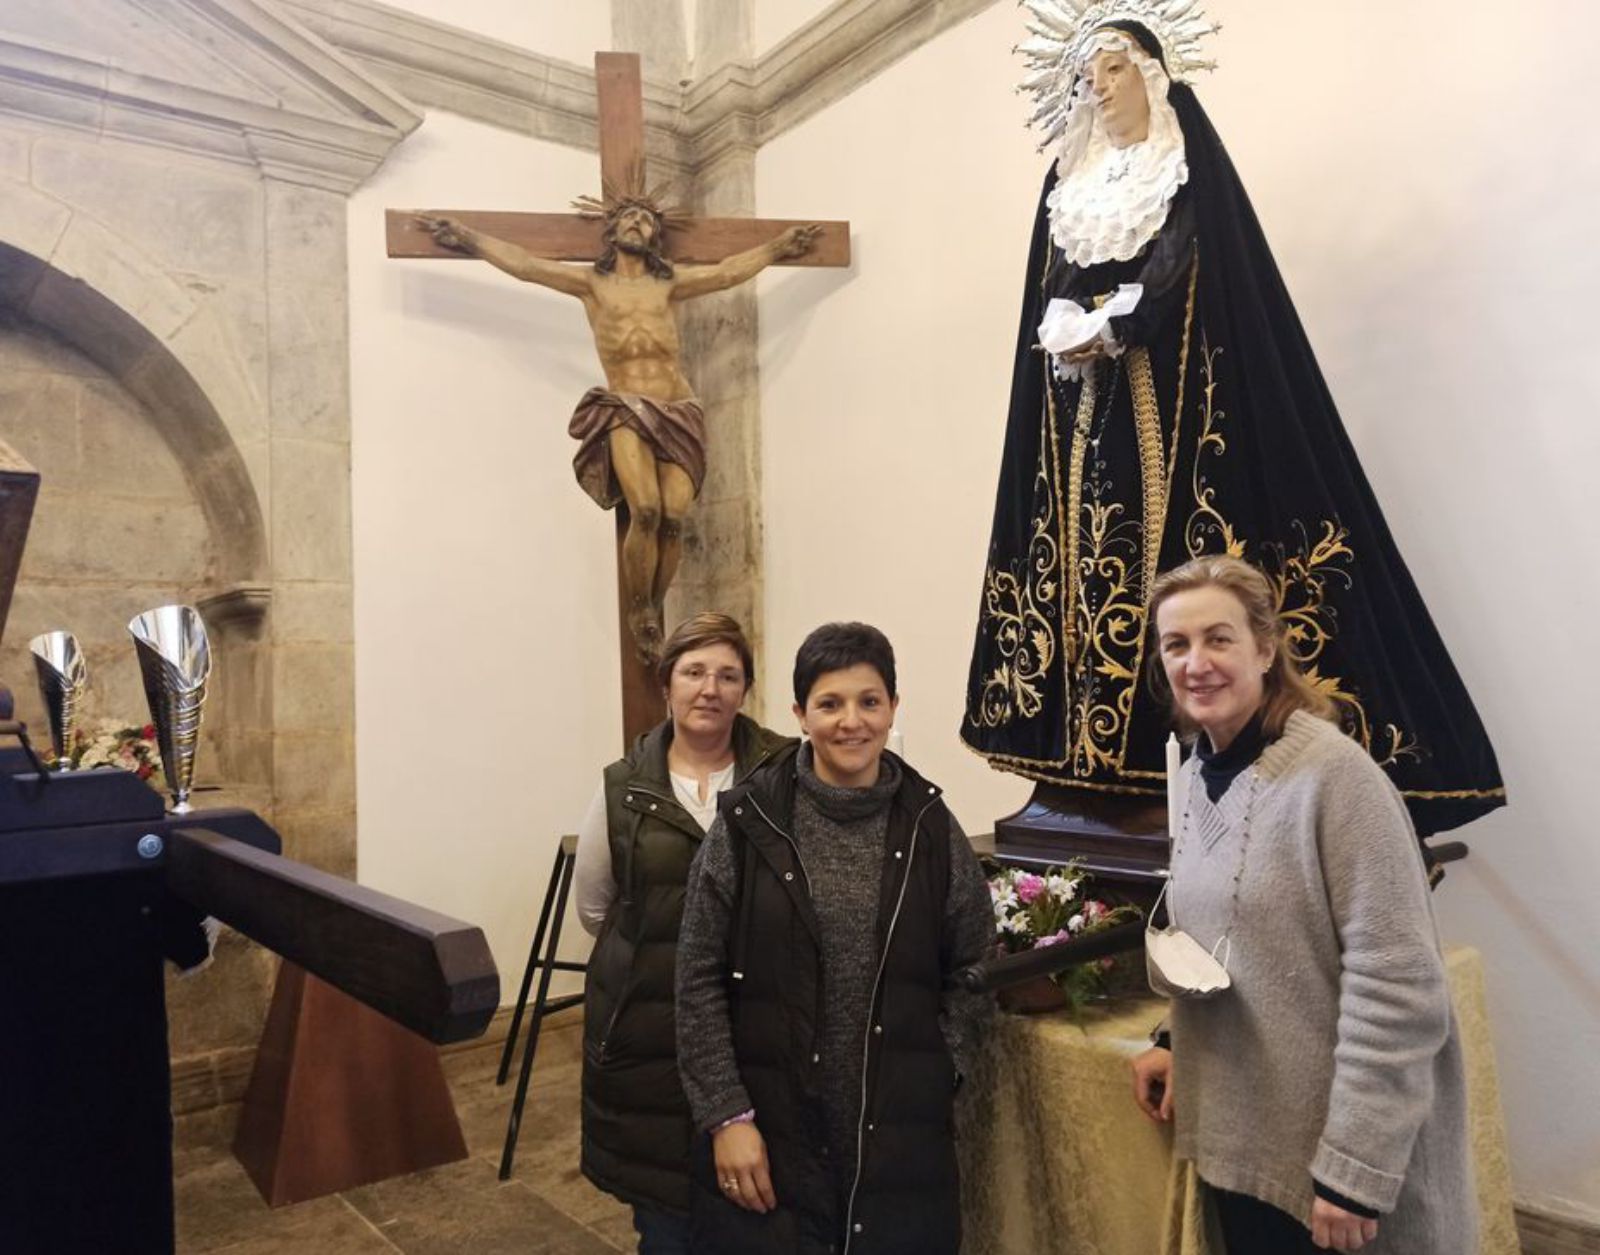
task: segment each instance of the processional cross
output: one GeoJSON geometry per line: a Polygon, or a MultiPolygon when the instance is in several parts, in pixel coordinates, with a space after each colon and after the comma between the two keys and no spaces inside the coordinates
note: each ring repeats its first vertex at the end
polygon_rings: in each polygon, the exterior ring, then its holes
{"type": "Polygon", "coordinates": [[[665,712],[652,661],[661,646],[661,603],[678,563],[681,519],[696,498],[704,471],[704,420],[682,369],[674,308],[677,301],[733,287],[772,264],[844,266],[849,264],[849,224],[737,218],[694,218],[663,207],[644,184],[644,134],[640,60],[636,54],[601,52],[595,57],[603,199],[583,198],[576,213],[387,210],[388,256],[404,258],[482,258],[515,276],[580,298],[589,319],[609,385],[586,394],[568,428],[581,441],[575,465],[581,484],[604,506],[616,505],[624,730],[627,743],[659,720],[665,712]]]}

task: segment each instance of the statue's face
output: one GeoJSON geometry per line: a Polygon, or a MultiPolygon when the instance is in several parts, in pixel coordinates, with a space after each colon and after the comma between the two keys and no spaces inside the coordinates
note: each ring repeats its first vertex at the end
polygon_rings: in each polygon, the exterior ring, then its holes
{"type": "Polygon", "coordinates": [[[631,253],[643,253],[649,251],[659,233],[659,225],[654,214],[642,206],[631,205],[626,207],[616,216],[615,237],[618,248],[631,253]]]}
{"type": "Polygon", "coordinates": [[[1149,136],[1150,106],[1143,76],[1125,51],[1105,48],[1095,54],[1084,67],[1083,75],[1088,84],[1089,99],[1093,101],[1111,145],[1120,148],[1141,142],[1149,136]]]}

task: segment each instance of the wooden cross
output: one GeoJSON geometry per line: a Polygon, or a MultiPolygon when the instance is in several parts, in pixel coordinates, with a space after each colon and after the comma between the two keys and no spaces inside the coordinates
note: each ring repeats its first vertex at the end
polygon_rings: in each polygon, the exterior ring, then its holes
{"type": "MultiPolygon", "coordinates": [[[[386,213],[387,249],[389,257],[464,260],[466,255],[440,245],[417,220],[418,215],[452,217],[545,258],[590,263],[600,256],[603,222],[576,214],[392,209],[386,213]]],[[[644,132],[640,59],[636,54],[598,52],[595,56],[602,186],[626,187],[644,171],[644,132]]],[[[816,220],[688,217],[667,238],[666,253],[674,262],[710,265],[771,240],[790,228],[816,220]]],[[[619,560],[619,615],[625,747],[665,716],[661,690],[650,668],[637,657],[626,620],[627,604],[621,577],[620,548],[628,520],[625,505],[617,505],[619,560]]],[[[817,222],[822,229],[807,254],[777,264],[837,267],[849,265],[850,247],[848,222],[817,222]]]]}

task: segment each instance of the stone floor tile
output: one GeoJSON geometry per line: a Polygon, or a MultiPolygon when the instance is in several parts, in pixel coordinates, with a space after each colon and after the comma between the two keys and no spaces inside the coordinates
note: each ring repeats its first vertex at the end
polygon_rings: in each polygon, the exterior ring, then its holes
{"type": "Polygon", "coordinates": [[[224,1145],[186,1147],[180,1157],[177,1184],[179,1255],[470,1255],[609,1255],[636,1250],[630,1209],[596,1189],[579,1174],[581,1060],[576,1050],[552,1049],[547,1056],[543,1039],[529,1088],[512,1180],[500,1183],[496,1176],[516,1079],[497,1087],[498,1051],[481,1050],[451,1061],[449,1082],[469,1148],[469,1159],[285,1208],[269,1209],[224,1145]]]}
{"type": "Polygon", "coordinates": [[[501,1183],[495,1179],[492,1165],[487,1159],[475,1159],[350,1192],[349,1202],[405,1255],[586,1255],[611,1255],[609,1243],[517,1181],[501,1183]]]}
{"type": "Polygon", "coordinates": [[[177,1249],[180,1255],[209,1255],[213,1252],[231,1251],[242,1242],[254,1240],[302,1240],[308,1234],[331,1232],[348,1222],[349,1209],[336,1195],[276,1209],[269,1208],[242,1167],[226,1152],[217,1152],[208,1163],[194,1165],[175,1178],[177,1249]]]}
{"type": "Polygon", "coordinates": [[[335,1209],[318,1208],[314,1214],[308,1213],[301,1222],[280,1232],[263,1233],[236,1244],[217,1249],[212,1255],[398,1255],[399,1248],[339,1198],[318,1201],[336,1204],[335,1209]]]}

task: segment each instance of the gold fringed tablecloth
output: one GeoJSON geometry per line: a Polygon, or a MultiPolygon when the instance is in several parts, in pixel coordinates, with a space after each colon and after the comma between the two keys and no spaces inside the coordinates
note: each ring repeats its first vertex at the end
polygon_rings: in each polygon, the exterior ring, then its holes
{"type": "MultiPolygon", "coordinates": [[[[970,1255],[1220,1255],[1192,1166],[1172,1159],[1169,1130],[1144,1118],[1133,1102],[1128,1059],[1147,1047],[1149,1033],[1163,1013],[1163,1003],[1151,998],[1086,1011],[1081,1028],[1065,1014],[999,1017],[987,1049],[958,1106],[958,1132],[963,1174],[963,1251],[970,1255]]],[[[1520,1250],[1513,1221],[1511,1184],[1480,957],[1468,947],[1447,952],[1447,968],[1465,1056],[1483,1255],[1516,1255],[1520,1250]]]]}

